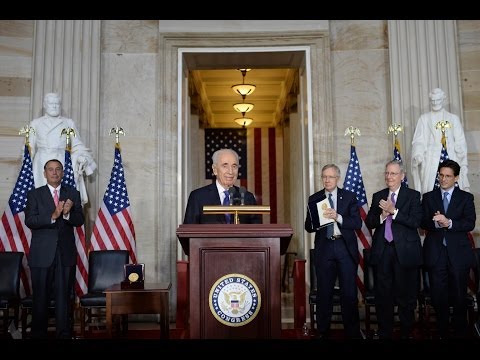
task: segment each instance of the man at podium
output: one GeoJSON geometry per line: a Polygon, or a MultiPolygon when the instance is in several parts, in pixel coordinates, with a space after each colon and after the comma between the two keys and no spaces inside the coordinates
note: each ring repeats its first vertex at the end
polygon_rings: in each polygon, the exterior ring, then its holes
{"type": "MultiPolygon", "coordinates": [[[[239,187],[234,185],[237,180],[239,168],[239,158],[238,153],[231,149],[225,148],[216,151],[212,157],[212,169],[217,181],[213,183],[192,191],[189,196],[183,222],[185,224],[218,224],[233,223],[233,214],[203,214],[203,207],[207,205],[256,205],[256,200],[253,194],[243,187],[239,187]]],[[[245,214],[240,216],[240,223],[261,224],[262,220],[261,216],[257,214],[245,214]]]]}

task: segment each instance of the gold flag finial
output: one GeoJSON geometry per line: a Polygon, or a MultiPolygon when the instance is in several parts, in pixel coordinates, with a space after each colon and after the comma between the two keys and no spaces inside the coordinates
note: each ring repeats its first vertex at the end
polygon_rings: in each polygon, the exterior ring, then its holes
{"type": "Polygon", "coordinates": [[[24,125],[19,131],[19,135],[25,135],[25,145],[29,145],[29,141],[30,133],[35,134],[35,129],[29,125],[24,125]]]}
{"type": "Polygon", "coordinates": [[[392,123],[388,128],[387,134],[393,133],[394,137],[394,147],[396,147],[400,152],[400,145],[398,139],[398,133],[403,131],[403,129],[402,125],[396,123],[392,123]]]}
{"type": "Polygon", "coordinates": [[[393,132],[394,136],[397,137],[398,133],[403,131],[402,125],[395,123],[394,123],[388,127],[387,135],[393,132]]]}
{"type": "Polygon", "coordinates": [[[349,126],[345,131],[344,137],[345,136],[350,135],[351,141],[351,145],[354,145],[354,142],[355,136],[361,136],[361,134],[359,128],[351,126],[349,126]]]}
{"type": "Polygon", "coordinates": [[[75,130],[72,128],[68,127],[63,129],[62,128],[61,135],[66,135],[66,148],[69,150],[71,150],[71,142],[70,137],[73,135],[74,138],[76,135],[75,130]]]}
{"type": "Polygon", "coordinates": [[[445,133],[447,128],[451,128],[454,126],[447,120],[441,120],[436,123],[435,128],[441,130],[442,134],[441,142],[446,151],[447,150],[446,137],[445,133]]]}
{"type": "Polygon", "coordinates": [[[121,134],[125,136],[125,132],[124,129],[118,126],[116,126],[110,130],[109,135],[112,135],[110,134],[115,133],[115,139],[116,145],[119,145],[119,135],[121,134]]]}

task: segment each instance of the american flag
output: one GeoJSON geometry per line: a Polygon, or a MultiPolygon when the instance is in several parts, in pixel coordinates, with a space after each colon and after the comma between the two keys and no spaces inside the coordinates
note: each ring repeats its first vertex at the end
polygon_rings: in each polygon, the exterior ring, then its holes
{"type": "MultiPolygon", "coordinates": [[[[403,161],[400,154],[400,144],[398,140],[399,139],[395,139],[395,143],[393,153],[393,159],[398,161],[403,162],[403,161]]],[[[409,187],[408,182],[408,180],[406,174],[405,175],[401,183],[402,186],[409,187]]]]}
{"type": "Polygon", "coordinates": [[[240,158],[239,185],[245,187],[254,194],[258,205],[269,205],[271,210],[269,215],[262,215],[264,223],[284,223],[284,187],[282,173],[283,175],[283,134],[281,129],[273,128],[258,128],[248,127],[246,130],[242,128],[224,129],[205,129],[205,153],[206,183],[211,183],[207,170],[211,168],[211,157],[214,151],[221,148],[230,148],[236,151],[240,158]]]}
{"type": "Polygon", "coordinates": [[[24,210],[26,206],[27,196],[28,191],[34,188],[34,180],[29,145],[25,144],[24,150],[23,163],[12,193],[9,199],[8,204],[2,216],[2,220],[0,226],[0,251],[17,251],[26,253],[22,261],[23,267],[21,274],[20,293],[22,298],[31,294],[31,287],[30,270],[28,266],[27,256],[29,253],[31,237],[31,231],[24,223],[25,215],[24,210]]]}
{"type": "Polygon", "coordinates": [[[351,144],[350,159],[343,186],[344,189],[354,192],[356,195],[362,221],[362,228],[354,231],[356,231],[360,260],[360,265],[357,272],[357,284],[361,295],[363,296],[365,292],[364,279],[364,272],[363,249],[371,247],[372,240],[371,231],[366,227],[365,221],[368,211],[368,204],[364,185],[361,172],[360,165],[356,152],[355,146],[351,144]]]}
{"type": "Polygon", "coordinates": [[[109,182],[106,190],[95,222],[91,239],[91,250],[129,250],[130,262],[136,264],[136,244],[134,227],[131,215],[130,203],[125,179],[120,147],[117,143],[115,147],[114,162],[109,182]]]}
{"type": "MultiPolygon", "coordinates": [[[[87,293],[88,289],[88,257],[84,225],[78,227],[74,227],[74,232],[77,251],[77,259],[75,289],[77,296],[79,297],[87,293]]],[[[67,146],[65,151],[64,174],[62,181],[62,185],[76,188],[70,148],[67,146]]]]}

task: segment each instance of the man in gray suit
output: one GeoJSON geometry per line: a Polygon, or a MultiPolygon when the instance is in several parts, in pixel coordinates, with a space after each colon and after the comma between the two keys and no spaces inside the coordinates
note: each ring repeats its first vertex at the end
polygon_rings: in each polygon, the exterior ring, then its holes
{"type": "Polygon", "coordinates": [[[50,299],[55,299],[56,338],[72,338],[71,325],[70,302],[73,291],[77,254],[74,233],[74,228],[84,225],[84,217],[79,192],[75,188],[61,185],[64,172],[62,164],[59,160],[53,159],[46,162],[44,166],[44,175],[47,180],[47,185],[31,190],[27,195],[27,200],[25,212],[25,224],[33,231],[28,259],[31,272],[33,294],[32,323],[32,338],[47,338],[48,320],[48,304],[50,299]]]}

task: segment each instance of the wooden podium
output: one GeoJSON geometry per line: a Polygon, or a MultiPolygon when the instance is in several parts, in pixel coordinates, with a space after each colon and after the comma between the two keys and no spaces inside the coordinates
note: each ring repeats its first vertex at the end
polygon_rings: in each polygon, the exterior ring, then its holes
{"type": "Polygon", "coordinates": [[[265,339],[281,337],[281,276],[280,255],[286,253],[293,231],[289,225],[281,224],[183,224],[178,227],[177,235],[184,251],[189,257],[189,317],[190,339],[265,339]]]}

